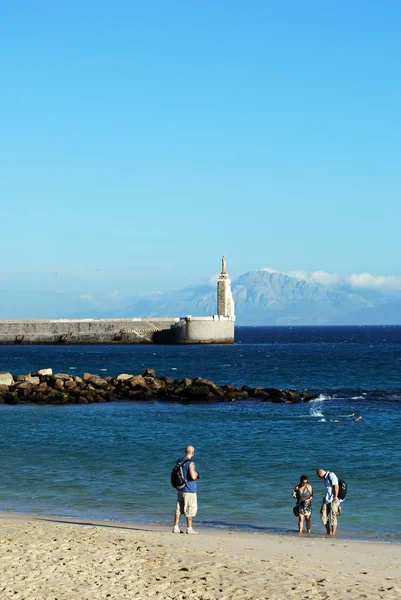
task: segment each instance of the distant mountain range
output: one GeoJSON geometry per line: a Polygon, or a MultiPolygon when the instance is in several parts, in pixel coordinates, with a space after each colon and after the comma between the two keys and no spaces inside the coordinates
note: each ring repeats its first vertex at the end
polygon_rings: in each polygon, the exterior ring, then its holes
{"type": "MultiPolygon", "coordinates": [[[[263,270],[245,273],[237,278],[232,284],[237,322],[240,325],[370,325],[401,324],[401,289],[384,293],[373,289],[359,290],[351,290],[340,284],[326,285],[308,282],[300,278],[277,272],[263,270]]],[[[200,316],[216,314],[216,285],[211,283],[186,287],[180,290],[141,295],[123,301],[118,309],[103,311],[88,308],[85,312],[73,316],[88,317],[139,317],[184,316],[189,314],[200,316]]]]}

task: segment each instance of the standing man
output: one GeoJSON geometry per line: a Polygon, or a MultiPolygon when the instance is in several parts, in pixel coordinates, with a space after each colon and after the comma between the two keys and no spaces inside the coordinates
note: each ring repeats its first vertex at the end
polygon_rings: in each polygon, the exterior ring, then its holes
{"type": "Polygon", "coordinates": [[[173,533],[181,533],[179,525],[180,516],[185,514],[187,527],[186,532],[188,534],[197,534],[197,533],[192,526],[193,517],[195,517],[197,512],[197,485],[196,481],[199,477],[199,475],[195,469],[195,465],[192,459],[196,450],[190,445],[185,448],[185,455],[180,460],[181,463],[185,463],[182,466],[183,475],[185,480],[185,485],[183,489],[178,491],[177,502],[174,522],[173,533]]]}
{"type": "Polygon", "coordinates": [[[326,490],[326,493],[323,499],[320,513],[322,521],[326,528],[327,535],[335,536],[337,527],[337,516],[339,513],[339,507],[340,501],[338,497],[339,491],[339,484],[338,479],[335,473],[327,471],[321,468],[317,469],[317,476],[322,479],[326,490]]]}

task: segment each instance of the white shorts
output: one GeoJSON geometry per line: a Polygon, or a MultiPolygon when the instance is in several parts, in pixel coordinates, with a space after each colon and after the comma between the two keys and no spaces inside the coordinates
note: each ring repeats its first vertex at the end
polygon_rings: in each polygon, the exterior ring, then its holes
{"type": "Polygon", "coordinates": [[[176,514],[184,515],[187,517],[192,517],[196,516],[197,510],[197,494],[195,493],[183,492],[179,491],[177,497],[176,514]]]}

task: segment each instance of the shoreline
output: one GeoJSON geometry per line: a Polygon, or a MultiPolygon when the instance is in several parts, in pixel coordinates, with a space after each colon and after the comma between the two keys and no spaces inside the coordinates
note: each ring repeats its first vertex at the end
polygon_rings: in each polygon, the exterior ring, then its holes
{"type": "Polygon", "coordinates": [[[401,580],[399,569],[401,550],[400,544],[367,543],[326,537],[292,536],[199,530],[198,536],[173,535],[170,528],[157,525],[133,524],[40,516],[0,513],[2,536],[0,547],[0,597],[17,599],[98,600],[109,597],[114,600],[160,598],[164,600],[281,600],[285,598],[301,600],[313,597],[318,600],[341,597],[345,592],[348,598],[362,597],[372,599],[400,600],[401,580]]]}
{"type": "MultiPolygon", "coordinates": [[[[341,531],[335,538],[329,538],[324,534],[323,527],[319,521],[315,526],[319,531],[314,530],[310,536],[304,532],[302,536],[298,535],[295,523],[294,529],[282,530],[274,530],[258,526],[235,524],[227,524],[223,523],[219,526],[212,526],[208,523],[205,524],[201,521],[197,521],[194,527],[200,534],[216,536],[228,536],[226,535],[261,537],[284,539],[303,538],[312,540],[325,539],[331,539],[341,542],[366,544],[393,545],[401,547],[401,540],[383,539],[372,539],[360,537],[352,537],[347,534],[343,535],[341,531]]],[[[150,531],[162,533],[171,533],[172,523],[163,522],[155,522],[137,521],[120,518],[113,519],[109,517],[101,518],[87,516],[85,517],[48,513],[18,512],[14,510],[0,510],[0,520],[26,520],[56,522],[69,524],[84,525],[88,524],[101,527],[119,528],[142,531],[150,531]]]]}

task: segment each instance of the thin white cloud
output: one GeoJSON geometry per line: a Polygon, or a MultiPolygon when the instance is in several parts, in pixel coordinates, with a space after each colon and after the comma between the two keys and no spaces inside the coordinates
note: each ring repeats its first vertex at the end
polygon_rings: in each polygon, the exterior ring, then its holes
{"type": "MultiPolygon", "coordinates": [[[[374,275],[368,272],[343,275],[333,272],[329,272],[322,270],[311,271],[299,270],[285,271],[284,273],[289,276],[297,279],[306,281],[307,283],[320,285],[328,287],[335,287],[344,286],[352,290],[401,291],[401,276],[395,275],[374,275]]],[[[267,267],[260,270],[273,273],[278,271],[267,267]]]]}
{"type": "Polygon", "coordinates": [[[330,273],[326,271],[322,270],[307,272],[309,271],[292,271],[286,272],[289,276],[304,280],[310,283],[318,284],[327,286],[331,286],[338,285],[341,281],[341,276],[336,273],[330,273]]]}
{"type": "Polygon", "coordinates": [[[352,274],[346,277],[351,287],[362,289],[389,290],[401,290],[401,276],[384,276],[382,275],[376,276],[369,273],[362,273],[358,274],[352,274]]]}

